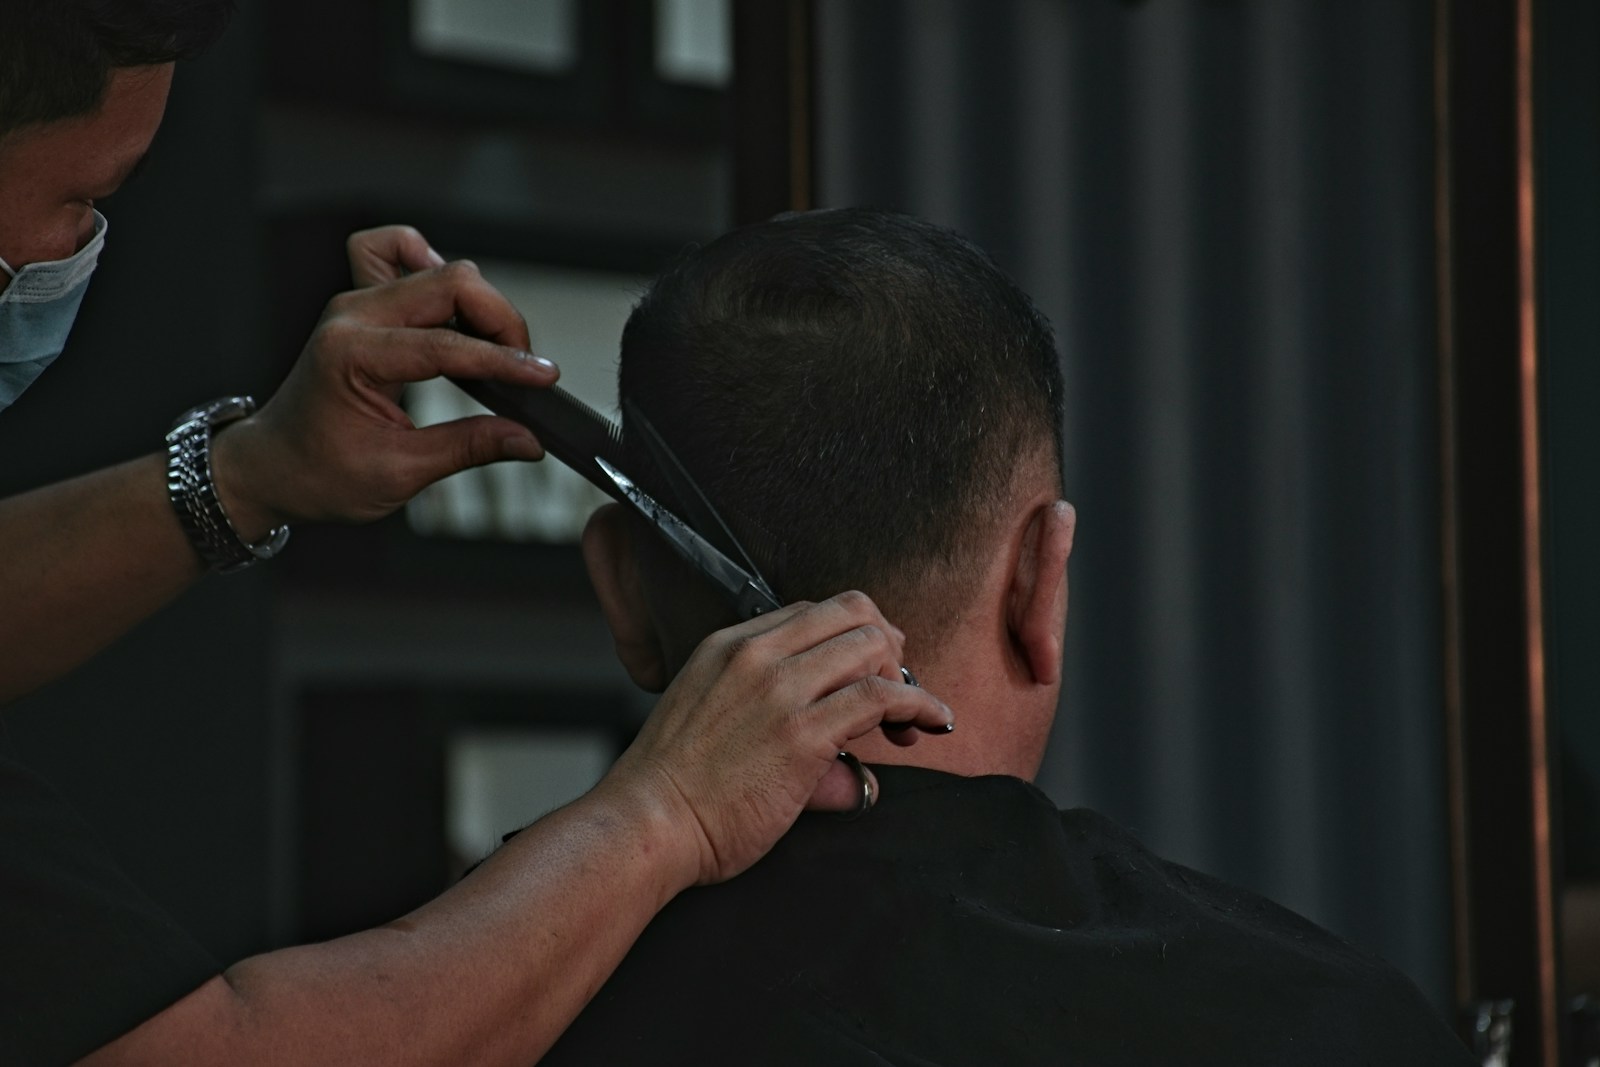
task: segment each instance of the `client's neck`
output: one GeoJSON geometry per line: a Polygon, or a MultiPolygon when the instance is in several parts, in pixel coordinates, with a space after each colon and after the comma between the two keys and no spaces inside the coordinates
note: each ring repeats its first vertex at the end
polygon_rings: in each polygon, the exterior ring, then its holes
{"type": "Polygon", "coordinates": [[[905,661],[922,686],[947,703],[955,712],[956,728],[950,735],[919,735],[913,745],[902,746],[876,730],[845,747],[865,762],[927,767],[967,776],[1005,774],[1032,781],[1041,761],[1056,707],[1059,685],[1039,685],[1008,643],[1003,619],[966,616],[937,641],[920,640],[915,630],[908,630],[905,661]]]}

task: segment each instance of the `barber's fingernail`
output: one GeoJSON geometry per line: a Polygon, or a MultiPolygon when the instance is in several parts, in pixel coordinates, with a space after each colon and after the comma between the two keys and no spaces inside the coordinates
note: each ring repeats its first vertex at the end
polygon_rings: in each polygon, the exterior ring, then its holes
{"type": "Polygon", "coordinates": [[[559,371],[557,364],[546,357],[524,351],[518,350],[514,352],[514,356],[518,361],[536,366],[548,371],[559,371]]]}
{"type": "Polygon", "coordinates": [[[518,436],[509,438],[504,441],[502,447],[503,455],[509,459],[532,461],[543,459],[543,450],[539,443],[531,437],[518,436]]]}
{"type": "Polygon", "coordinates": [[[438,267],[445,265],[445,259],[435,250],[431,246],[428,247],[426,257],[431,266],[438,267]]]}

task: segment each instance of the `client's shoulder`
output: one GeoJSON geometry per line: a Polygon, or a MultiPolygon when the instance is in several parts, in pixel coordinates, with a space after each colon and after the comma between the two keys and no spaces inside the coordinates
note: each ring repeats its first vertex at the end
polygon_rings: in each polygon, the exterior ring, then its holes
{"type": "Polygon", "coordinates": [[[1252,1036],[1302,1044],[1314,1036],[1320,1062],[1467,1063],[1466,1051],[1411,980],[1385,960],[1261,894],[1154,854],[1126,829],[1097,812],[1079,808],[1060,812],[1063,842],[1081,873],[1079,884],[1089,888],[1083,902],[1087,918],[1076,933],[1154,952],[1157,961],[1148,972],[1139,972],[1139,994],[1155,991],[1210,1019],[1257,1017],[1277,1020],[1268,1032],[1252,1036]]]}

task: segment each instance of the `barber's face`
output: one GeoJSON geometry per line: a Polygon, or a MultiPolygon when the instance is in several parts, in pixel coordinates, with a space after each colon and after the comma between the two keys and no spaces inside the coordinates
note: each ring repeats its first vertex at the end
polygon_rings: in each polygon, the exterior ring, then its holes
{"type": "MultiPolygon", "coordinates": [[[[161,120],[171,84],[173,64],[114,69],[99,109],[87,115],[23,128],[0,138],[0,257],[16,271],[33,262],[67,259],[93,237],[93,202],[110,195],[131,174],[148,149],[161,120]]],[[[4,272],[0,272],[0,289],[10,281],[4,272]]]]}

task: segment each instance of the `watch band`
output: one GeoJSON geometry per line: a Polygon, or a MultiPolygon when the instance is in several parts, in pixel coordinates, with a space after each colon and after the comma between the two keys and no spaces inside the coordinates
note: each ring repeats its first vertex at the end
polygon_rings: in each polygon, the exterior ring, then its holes
{"type": "Polygon", "coordinates": [[[224,574],[237,571],[274,557],[288,540],[290,529],[285,525],[276,527],[262,540],[252,545],[241,539],[232,525],[217,494],[212,474],[211,447],[213,431],[256,410],[253,397],[232,396],[201,404],[179,416],[165,439],[167,444],[167,485],[170,500],[191,543],[210,569],[224,574]]]}

